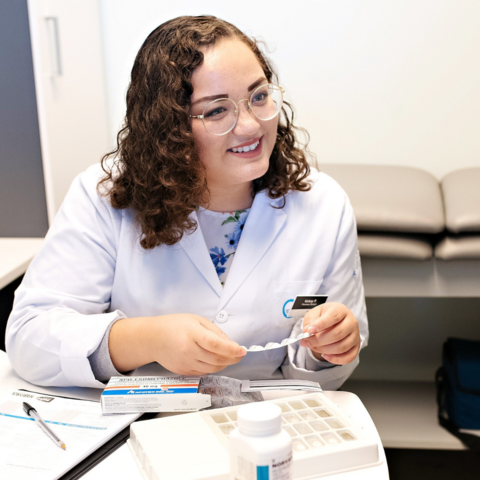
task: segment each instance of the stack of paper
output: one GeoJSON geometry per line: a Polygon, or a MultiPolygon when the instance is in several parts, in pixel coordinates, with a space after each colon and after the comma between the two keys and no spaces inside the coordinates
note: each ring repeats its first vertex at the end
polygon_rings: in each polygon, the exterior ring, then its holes
{"type": "Polygon", "coordinates": [[[266,390],[291,390],[314,391],[321,392],[322,390],[318,382],[298,379],[283,379],[278,380],[242,380],[241,392],[252,392],[266,390]]]}
{"type": "Polygon", "coordinates": [[[138,418],[140,414],[108,417],[102,415],[100,403],[59,397],[18,390],[0,398],[0,479],[31,480],[57,479],[138,418]],[[27,402],[34,407],[47,424],[66,445],[65,451],[58,447],[43,431],[36,423],[34,419],[26,414],[22,407],[23,402],[27,402]]]}

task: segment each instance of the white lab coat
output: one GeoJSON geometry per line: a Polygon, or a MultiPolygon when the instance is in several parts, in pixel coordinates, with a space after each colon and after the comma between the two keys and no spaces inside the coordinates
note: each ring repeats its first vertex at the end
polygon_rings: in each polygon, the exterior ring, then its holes
{"type": "MultiPolygon", "coordinates": [[[[8,323],[6,337],[7,352],[14,369],[27,380],[38,385],[104,387],[93,375],[88,358],[98,347],[110,323],[117,318],[165,315],[173,313],[193,313],[214,321],[231,339],[245,346],[278,342],[302,328],[295,318],[286,318],[284,304],[298,295],[327,294],[330,300],[343,303],[355,314],[360,326],[362,348],[368,341],[368,328],[354,214],[346,194],[336,182],[325,174],[314,171],[311,176],[314,184],[310,192],[289,192],[284,208],[271,208],[282,204],[282,199],[272,200],[262,191],[256,195],[224,287],[220,283],[206,246],[200,227],[173,246],[161,246],[147,252],[139,244],[140,233],[131,210],[116,210],[95,190],[102,170],[97,164],[76,178],[48,233],[43,247],[31,264],[21,285],[17,291],[13,310],[8,323]]],[[[306,349],[295,344],[287,353],[285,348],[263,352],[248,353],[237,365],[229,366],[218,374],[240,378],[263,379],[281,376],[319,381],[324,389],[337,389],[358,365],[358,358],[349,365],[332,367],[315,372],[303,368],[306,349]]]]}

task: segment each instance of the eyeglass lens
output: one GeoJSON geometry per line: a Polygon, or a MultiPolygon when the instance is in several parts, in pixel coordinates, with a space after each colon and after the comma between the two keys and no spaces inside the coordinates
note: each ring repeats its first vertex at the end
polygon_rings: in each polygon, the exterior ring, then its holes
{"type": "MultiPolygon", "coordinates": [[[[203,122],[208,132],[217,135],[225,134],[232,130],[235,125],[238,113],[236,103],[229,99],[218,99],[208,104],[203,111],[203,122]]],[[[279,112],[283,103],[283,95],[281,89],[276,85],[270,84],[266,84],[257,88],[252,94],[250,98],[250,107],[254,115],[260,120],[266,121],[275,117],[279,112]]]]}

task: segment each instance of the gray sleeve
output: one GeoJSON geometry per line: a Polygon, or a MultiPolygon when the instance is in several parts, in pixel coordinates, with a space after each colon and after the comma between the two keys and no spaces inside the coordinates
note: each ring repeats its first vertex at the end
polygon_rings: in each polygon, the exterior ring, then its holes
{"type": "Polygon", "coordinates": [[[123,375],[115,369],[110,356],[108,343],[109,339],[110,331],[115,322],[121,319],[116,319],[109,325],[98,347],[88,358],[91,368],[96,380],[106,383],[109,381],[112,376],[118,376],[123,375]]]}
{"type": "MultiPolygon", "coordinates": [[[[306,352],[305,359],[305,369],[312,371],[319,371],[325,368],[329,368],[335,366],[327,361],[322,361],[316,358],[313,354],[310,349],[303,347],[298,347],[301,349],[305,348],[306,352]]],[[[299,366],[301,365],[296,365],[299,366]]]]}
{"type": "MultiPolygon", "coordinates": [[[[297,342],[287,346],[287,354],[284,363],[281,368],[284,378],[295,379],[297,378],[307,380],[318,382],[324,390],[337,390],[346,380],[351,374],[360,361],[358,356],[350,364],[342,365],[335,365],[328,362],[323,362],[309,357],[310,350],[300,346],[297,342]]],[[[303,324],[298,320],[292,331],[292,338],[303,332],[303,324]]]]}

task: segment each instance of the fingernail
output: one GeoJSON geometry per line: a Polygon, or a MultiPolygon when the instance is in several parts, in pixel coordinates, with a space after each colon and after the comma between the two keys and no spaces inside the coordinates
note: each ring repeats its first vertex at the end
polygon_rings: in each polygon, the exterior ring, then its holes
{"type": "Polygon", "coordinates": [[[314,334],[318,333],[318,331],[317,327],[313,326],[309,326],[311,327],[308,327],[308,333],[314,334]]]}

